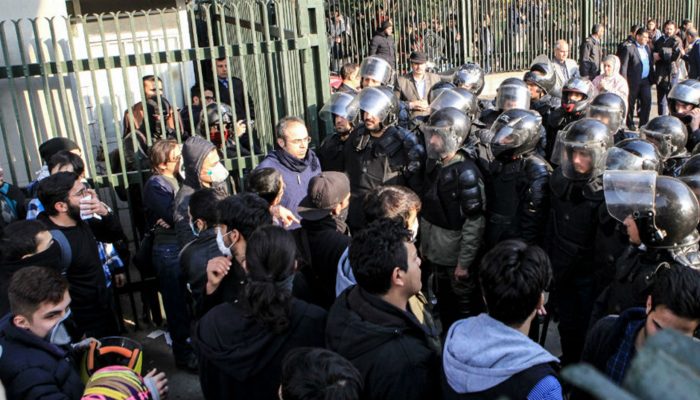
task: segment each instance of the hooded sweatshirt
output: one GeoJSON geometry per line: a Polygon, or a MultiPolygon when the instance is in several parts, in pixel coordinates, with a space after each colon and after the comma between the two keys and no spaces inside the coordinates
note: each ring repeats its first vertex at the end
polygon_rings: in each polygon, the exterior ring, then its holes
{"type": "MultiPolygon", "coordinates": [[[[200,179],[200,172],[207,155],[216,149],[215,145],[200,136],[193,136],[186,141],[182,150],[182,163],[184,167],[185,174],[184,181],[180,187],[175,198],[174,215],[173,219],[175,224],[176,234],[178,242],[181,248],[195,238],[190,226],[190,218],[188,214],[189,201],[192,194],[196,191],[204,187],[200,179]]],[[[225,185],[221,184],[216,186],[211,186],[218,190],[225,191],[225,185]]]]}
{"type": "MultiPolygon", "coordinates": [[[[452,390],[461,394],[487,391],[506,381],[515,375],[529,369],[543,364],[558,363],[558,359],[522,333],[485,314],[481,314],[477,316],[458,321],[449,329],[443,355],[443,366],[447,383],[452,390]]],[[[543,380],[547,380],[554,395],[536,396],[531,395],[533,387],[522,387],[523,395],[519,398],[544,398],[549,399],[562,398],[560,385],[551,381],[554,377],[547,376],[543,380]]]]}
{"type": "Polygon", "coordinates": [[[280,334],[276,334],[248,314],[240,304],[223,303],[211,309],[199,322],[192,337],[194,346],[200,358],[200,383],[206,399],[276,399],[281,377],[281,363],[286,353],[295,348],[304,346],[323,347],[323,343],[326,312],[318,307],[292,298],[289,329],[280,334]]]}

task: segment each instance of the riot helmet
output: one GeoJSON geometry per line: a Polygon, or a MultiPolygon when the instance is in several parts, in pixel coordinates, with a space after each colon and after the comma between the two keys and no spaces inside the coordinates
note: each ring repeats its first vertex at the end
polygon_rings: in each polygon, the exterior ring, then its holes
{"type": "Polygon", "coordinates": [[[527,83],[533,84],[539,87],[543,92],[543,94],[549,94],[554,88],[556,84],[556,75],[550,63],[539,62],[532,65],[529,71],[524,74],[523,80],[527,83]]]}
{"type": "Polygon", "coordinates": [[[553,157],[553,162],[561,167],[564,177],[573,180],[585,180],[599,176],[604,171],[607,149],[612,146],[612,139],[607,127],[600,121],[589,118],[584,118],[573,122],[558,136],[553,157]]]}
{"type": "Polygon", "coordinates": [[[673,116],[667,115],[665,116],[658,116],[649,121],[647,124],[640,128],[640,133],[641,137],[656,145],[658,149],[663,161],[675,156],[682,154],[686,151],[685,147],[687,139],[687,130],[684,124],[677,118],[673,116]]]}
{"type": "Polygon", "coordinates": [[[228,139],[233,130],[233,117],[231,107],[223,103],[211,103],[202,110],[198,127],[198,132],[200,136],[207,138],[215,145],[219,146],[228,139]]]}
{"type": "Polygon", "coordinates": [[[586,110],[588,106],[594,97],[596,92],[594,87],[590,81],[584,78],[574,77],[569,80],[562,88],[562,97],[561,106],[564,111],[569,114],[582,115],[586,110]],[[574,99],[576,95],[580,95],[581,99],[574,99]]]}
{"type": "Polygon", "coordinates": [[[601,121],[606,125],[612,134],[614,134],[622,128],[626,117],[626,102],[618,95],[613,93],[607,92],[596,95],[591,102],[587,112],[587,116],[601,121]]]}
{"type": "Polygon", "coordinates": [[[454,75],[453,82],[456,87],[464,88],[468,90],[476,96],[480,95],[485,85],[484,72],[482,68],[477,64],[469,62],[459,67],[454,75]]]}
{"type": "Polygon", "coordinates": [[[503,112],[496,120],[490,129],[490,149],[494,157],[504,160],[514,159],[528,153],[532,152],[536,147],[540,139],[540,130],[542,126],[542,118],[540,114],[530,110],[516,109],[512,109],[503,112]]]}
{"type": "Polygon", "coordinates": [[[338,133],[342,133],[349,132],[353,123],[349,117],[347,108],[354,98],[355,97],[347,93],[338,92],[333,94],[329,100],[322,108],[319,113],[319,117],[323,120],[331,123],[335,128],[338,133]]]}
{"type": "Polygon", "coordinates": [[[688,79],[677,84],[671,89],[668,95],[668,103],[672,114],[680,118],[684,117],[686,113],[681,112],[678,109],[678,101],[693,106],[693,108],[700,106],[700,81],[692,79],[688,79]]]}
{"type": "Polygon", "coordinates": [[[618,143],[614,146],[607,150],[605,170],[627,170],[636,171],[647,170],[660,172],[663,165],[656,146],[649,142],[639,138],[629,138],[618,143]]]}
{"type": "Polygon", "coordinates": [[[387,61],[377,56],[368,56],[363,59],[360,68],[360,75],[362,79],[362,87],[368,87],[365,83],[365,78],[368,78],[374,81],[374,84],[368,86],[378,86],[390,84],[393,76],[393,69],[387,61]]]}
{"type": "Polygon", "coordinates": [[[474,118],[478,110],[477,100],[476,96],[466,89],[462,88],[456,88],[449,90],[444,90],[430,103],[431,113],[433,113],[441,109],[449,107],[455,108],[463,112],[471,118],[474,118]]]}
{"type": "Polygon", "coordinates": [[[686,246],[697,242],[699,237],[696,233],[696,228],[700,219],[700,209],[695,195],[688,186],[678,179],[666,176],[660,176],[652,171],[607,171],[603,178],[604,194],[607,207],[611,216],[617,220],[624,223],[629,218],[633,219],[637,226],[641,240],[648,248],[663,248],[670,249],[681,246],[686,246]]]}
{"type": "Polygon", "coordinates": [[[700,198],[700,155],[694,155],[687,160],[683,166],[680,174],[679,179],[686,183],[696,195],[697,198],[700,198]]]}
{"type": "Polygon", "coordinates": [[[523,80],[516,78],[506,78],[500,85],[497,90],[495,107],[497,110],[522,109],[530,109],[530,94],[528,86],[523,80]]]}
{"type": "Polygon", "coordinates": [[[430,104],[444,91],[450,90],[455,88],[455,85],[449,82],[440,81],[431,87],[428,96],[428,100],[430,104]]]}
{"type": "Polygon", "coordinates": [[[377,87],[363,88],[360,92],[350,103],[347,107],[349,120],[355,122],[364,118],[363,113],[365,112],[379,119],[384,127],[389,126],[397,122],[399,110],[399,103],[397,98],[391,89],[383,86],[384,87],[377,87]]]}
{"type": "Polygon", "coordinates": [[[425,136],[425,140],[428,158],[440,160],[459,149],[469,133],[471,126],[471,120],[462,112],[455,108],[447,107],[436,111],[429,118],[420,128],[425,136]]]}

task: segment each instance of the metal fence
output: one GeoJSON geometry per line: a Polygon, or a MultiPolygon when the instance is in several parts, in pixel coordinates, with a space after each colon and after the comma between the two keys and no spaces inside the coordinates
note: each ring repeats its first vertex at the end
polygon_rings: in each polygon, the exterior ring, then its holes
{"type": "Polygon", "coordinates": [[[398,73],[409,70],[408,57],[413,50],[425,51],[438,70],[447,70],[466,61],[476,61],[489,72],[523,71],[538,54],[548,54],[551,58],[555,41],[565,39],[570,45],[570,57],[577,60],[579,47],[594,23],[601,23],[607,30],[602,42],[607,51],[614,52],[617,44],[626,38],[631,25],[635,23],[643,24],[650,18],[655,18],[661,25],[665,19],[673,19],[679,24],[684,19],[696,20],[700,14],[700,2],[692,0],[437,0],[429,2],[418,0],[332,0],[327,3],[327,23],[331,70],[337,71],[343,62],[358,62],[369,53],[370,40],[384,20],[393,21],[398,73]]]}

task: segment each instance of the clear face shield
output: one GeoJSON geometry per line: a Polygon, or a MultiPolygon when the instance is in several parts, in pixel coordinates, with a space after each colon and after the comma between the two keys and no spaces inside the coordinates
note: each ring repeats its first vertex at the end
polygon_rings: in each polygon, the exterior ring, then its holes
{"type": "Polygon", "coordinates": [[[607,208],[610,215],[617,220],[624,223],[626,219],[630,217],[636,220],[647,217],[653,217],[655,208],[656,181],[657,173],[653,171],[606,171],[603,176],[603,183],[604,195],[607,208]]]}
{"type": "Polygon", "coordinates": [[[393,70],[387,61],[377,57],[370,56],[365,58],[362,62],[360,69],[360,76],[363,78],[370,78],[386,86],[392,80],[393,70]]]}
{"type": "Polygon", "coordinates": [[[427,154],[428,158],[433,159],[440,160],[457,151],[461,145],[461,140],[452,127],[440,127],[424,125],[420,128],[424,135],[425,139],[427,154]]]}
{"type": "Polygon", "coordinates": [[[351,121],[361,120],[363,117],[363,111],[375,117],[379,118],[380,121],[384,121],[391,111],[392,99],[385,93],[383,91],[376,88],[365,88],[346,106],[348,119],[351,121]]]}
{"type": "Polygon", "coordinates": [[[490,137],[490,148],[493,156],[498,158],[499,156],[509,154],[524,144],[525,140],[523,136],[523,130],[515,130],[513,127],[505,125],[496,121],[492,127],[489,135],[490,137]]]}
{"type": "Polygon", "coordinates": [[[605,166],[606,171],[620,170],[629,171],[641,171],[645,170],[652,171],[658,171],[659,165],[655,162],[636,155],[632,153],[617,147],[613,147],[607,150],[605,166]]]}
{"type": "Polygon", "coordinates": [[[352,95],[345,93],[334,93],[329,100],[321,109],[318,116],[323,120],[331,123],[335,125],[335,117],[339,116],[349,121],[348,108],[353,99],[352,95]]]}
{"type": "Polygon", "coordinates": [[[430,104],[431,113],[435,112],[448,107],[456,108],[469,116],[473,113],[474,109],[473,98],[468,98],[454,90],[443,90],[430,104]]]}
{"type": "Polygon", "coordinates": [[[596,142],[580,143],[582,142],[569,142],[562,137],[559,146],[557,146],[560,150],[558,163],[562,169],[563,176],[572,180],[582,180],[598,176],[605,170],[605,159],[606,151],[605,147],[602,143],[596,142]]]}
{"type": "Polygon", "coordinates": [[[602,106],[596,105],[590,105],[587,112],[587,117],[593,118],[602,122],[606,125],[611,133],[617,132],[622,128],[625,117],[625,110],[617,110],[602,106]]]}
{"type": "Polygon", "coordinates": [[[511,85],[506,85],[498,88],[498,93],[496,97],[496,109],[505,111],[516,108],[526,110],[530,108],[530,93],[527,86],[511,85]]]}
{"type": "Polygon", "coordinates": [[[655,145],[658,150],[662,160],[665,161],[672,155],[675,149],[673,144],[671,135],[656,131],[650,130],[645,127],[640,127],[640,136],[644,139],[655,145]]]}

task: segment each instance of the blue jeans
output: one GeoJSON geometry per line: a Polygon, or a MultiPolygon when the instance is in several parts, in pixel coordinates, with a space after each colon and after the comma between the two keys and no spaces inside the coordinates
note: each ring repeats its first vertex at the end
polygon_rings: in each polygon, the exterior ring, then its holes
{"type": "Polygon", "coordinates": [[[162,244],[153,246],[152,261],[157,274],[159,290],[162,296],[164,309],[168,323],[168,327],[173,343],[173,352],[176,360],[182,360],[192,352],[191,347],[187,342],[190,332],[191,319],[185,301],[185,287],[181,277],[181,271],[179,263],[179,253],[180,249],[177,244],[162,244]]]}

